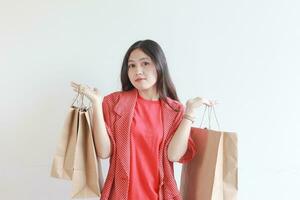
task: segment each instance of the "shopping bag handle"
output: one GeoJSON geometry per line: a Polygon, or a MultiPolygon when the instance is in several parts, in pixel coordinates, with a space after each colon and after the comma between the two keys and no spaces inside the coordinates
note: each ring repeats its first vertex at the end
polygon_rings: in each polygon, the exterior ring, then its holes
{"type": "Polygon", "coordinates": [[[73,107],[75,102],[77,101],[78,103],[78,98],[80,94],[81,96],[81,103],[79,107],[79,110],[82,110],[87,109],[87,110],[91,107],[91,103],[89,100],[89,105],[88,106],[84,106],[84,102],[83,104],[84,100],[84,96],[86,96],[78,91],[77,94],[77,95],[74,99],[72,105],[71,103],[71,107],[73,107]]]}
{"type": "Polygon", "coordinates": [[[215,119],[217,123],[218,129],[221,130],[220,127],[219,121],[218,121],[215,110],[214,105],[208,106],[209,105],[205,105],[205,109],[203,113],[202,119],[200,125],[200,129],[202,126],[202,125],[205,115],[207,108],[208,110],[208,114],[209,126],[208,124],[209,128],[210,130],[211,128],[211,112],[213,111],[215,119]]]}

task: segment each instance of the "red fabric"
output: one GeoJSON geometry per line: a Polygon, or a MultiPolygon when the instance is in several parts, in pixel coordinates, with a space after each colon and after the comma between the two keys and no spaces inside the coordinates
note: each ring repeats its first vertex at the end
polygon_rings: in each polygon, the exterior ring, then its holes
{"type": "Polygon", "coordinates": [[[158,200],[159,178],[159,146],[162,140],[163,136],[163,127],[161,115],[161,106],[159,100],[147,100],[142,97],[139,94],[137,100],[135,107],[133,119],[131,126],[131,154],[130,167],[129,188],[128,199],[158,200]]]}
{"type": "MultiPolygon", "coordinates": [[[[129,91],[120,91],[112,93],[104,97],[102,103],[103,115],[108,133],[111,140],[112,155],[109,159],[110,164],[107,176],[101,192],[101,200],[132,200],[128,198],[130,169],[130,127],[134,115],[135,105],[137,101],[138,93],[136,89],[133,89],[129,91]]],[[[173,162],[169,161],[167,155],[167,149],[169,144],[183,117],[185,107],[179,102],[167,97],[166,102],[161,100],[161,109],[163,129],[163,140],[159,148],[159,173],[160,177],[159,190],[159,200],[182,200],[175,180],[173,166],[173,162]]],[[[194,143],[190,136],[188,144],[188,148],[186,152],[178,162],[186,162],[193,158],[196,151],[194,143]]]]}

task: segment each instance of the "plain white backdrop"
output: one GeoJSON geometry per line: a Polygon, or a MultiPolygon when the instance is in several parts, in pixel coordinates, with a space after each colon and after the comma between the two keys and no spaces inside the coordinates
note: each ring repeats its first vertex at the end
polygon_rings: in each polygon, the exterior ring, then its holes
{"type": "MultiPolygon", "coordinates": [[[[161,45],[166,55],[171,75],[176,86],[181,102],[185,104],[188,98],[199,96],[219,100],[216,110],[222,130],[237,132],[239,139],[239,200],[281,200],[300,199],[299,189],[300,183],[300,130],[299,126],[300,102],[299,88],[300,44],[300,3],[296,0],[242,0],[182,1],[170,0],[160,1],[130,0],[126,1],[106,0],[91,1],[49,0],[0,0],[0,42],[1,92],[0,189],[1,199],[18,200],[61,200],[70,199],[71,184],[67,181],[50,178],[50,167],[67,111],[75,95],[70,86],[70,80],[99,88],[103,95],[120,89],[120,72],[122,59],[129,46],[137,40],[146,39],[153,39],[161,45]]],[[[176,180],[179,186],[181,165],[176,162],[175,169],[176,180]]],[[[199,108],[195,125],[199,126],[203,110],[199,108]]],[[[106,173],[108,160],[104,160],[104,173],[106,173]]]]}

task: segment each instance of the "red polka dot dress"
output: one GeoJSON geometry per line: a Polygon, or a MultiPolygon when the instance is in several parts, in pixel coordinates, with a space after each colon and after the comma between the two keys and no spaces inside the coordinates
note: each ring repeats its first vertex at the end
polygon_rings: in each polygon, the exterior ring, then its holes
{"type": "Polygon", "coordinates": [[[137,102],[136,102],[133,119],[130,129],[130,141],[131,145],[130,152],[130,173],[129,184],[128,199],[133,200],[137,199],[150,200],[158,200],[159,182],[159,146],[162,141],[163,135],[163,128],[161,110],[161,104],[160,100],[149,100],[145,99],[138,94],[137,102]]]}

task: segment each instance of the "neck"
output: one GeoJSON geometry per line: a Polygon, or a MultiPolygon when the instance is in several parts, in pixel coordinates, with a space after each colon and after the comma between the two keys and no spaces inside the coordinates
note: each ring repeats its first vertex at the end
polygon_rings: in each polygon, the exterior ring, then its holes
{"type": "Polygon", "coordinates": [[[159,98],[159,94],[155,91],[157,90],[153,90],[147,89],[149,90],[138,90],[139,95],[143,97],[144,99],[151,100],[158,100],[159,98]]]}

